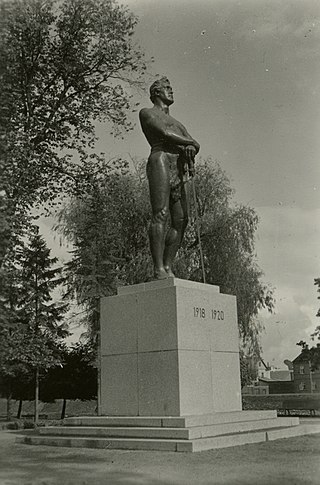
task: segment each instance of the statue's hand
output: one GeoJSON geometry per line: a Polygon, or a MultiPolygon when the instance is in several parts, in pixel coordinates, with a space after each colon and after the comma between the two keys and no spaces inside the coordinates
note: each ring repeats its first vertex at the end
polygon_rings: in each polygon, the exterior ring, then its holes
{"type": "Polygon", "coordinates": [[[192,145],[187,145],[185,148],[185,154],[188,162],[194,162],[194,159],[197,152],[196,153],[196,148],[192,145]]]}
{"type": "Polygon", "coordinates": [[[188,145],[185,149],[185,153],[188,165],[188,171],[190,176],[192,177],[195,175],[194,162],[195,162],[196,148],[192,145],[188,145]]]}

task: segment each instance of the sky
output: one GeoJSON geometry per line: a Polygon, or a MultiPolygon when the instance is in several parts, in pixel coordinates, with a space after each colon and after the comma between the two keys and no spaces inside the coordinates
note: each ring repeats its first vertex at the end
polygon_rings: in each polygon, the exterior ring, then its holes
{"type": "MultiPolygon", "coordinates": [[[[170,79],[175,95],[175,103],[170,109],[171,114],[183,123],[201,146],[201,156],[217,159],[230,178],[236,191],[235,199],[238,203],[247,204],[255,209],[260,218],[256,242],[257,260],[265,275],[263,280],[275,288],[276,306],[273,316],[263,312],[260,317],[266,329],[262,336],[263,356],[265,360],[279,367],[284,367],[283,361],[297,356],[300,350],[295,344],[302,339],[307,340],[320,321],[315,316],[320,304],[313,278],[320,276],[320,209],[319,192],[320,170],[320,138],[318,134],[320,126],[320,0],[128,0],[123,2],[139,18],[135,39],[145,53],[147,59],[154,57],[155,61],[149,68],[148,77],[150,84],[156,74],[165,75],[170,79]]],[[[112,156],[120,154],[147,158],[149,150],[136,118],[132,118],[136,125],[134,129],[124,140],[114,139],[108,135],[108,128],[102,125],[97,128],[100,139],[98,147],[112,156]]],[[[151,106],[147,92],[132,93],[141,106],[151,106]]],[[[49,233],[50,220],[42,220],[43,232],[49,233]]],[[[61,247],[57,252],[63,257],[66,251],[61,247]]]]}

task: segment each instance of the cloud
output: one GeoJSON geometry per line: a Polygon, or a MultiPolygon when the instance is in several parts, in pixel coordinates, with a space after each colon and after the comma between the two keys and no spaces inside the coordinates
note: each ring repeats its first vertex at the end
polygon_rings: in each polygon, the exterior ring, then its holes
{"type": "Polygon", "coordinates": [[[292,294],[292,288],[281,287],[277,290],[275,295],[278,301],[275,314],[271,315],[264,314],[261,319],[265,329],[261,337],[261,341],[263,350],[263,354],[266,360],[270,361],[274,360],[277,366],[281,366],[285,358],[291,360],[301,352],[295,344],[302,339],[312,344],[310,336],[317,324],[315,315],[317,307],[316,302],[312,303],[298,304],[292,294]]]}
{"type": "MultiPolygon", "coordinates": [[[[266,271],[269,275],[274,277],[277,282],[289,287],[303,290],[310,275],[317,277],[320,273],[320,253],[319,249],[320,231],[320,209],[309,210],[296,207],[282,206],[276,207],[258,207],[257,211],[260,217],[260,224],[258,232],[257,249],[260,261],[262,259],[266,271]]],[[[311,282],[313,285],[313,277],[311,282]]]]}
{"type": "Polygon", "coordinates": [[[241,6],[233,9],[233,14],[235,18],[246,13],[246,18],[241,22],[241,26],[237,32],[237,36],[252,39],[280,38],[285,37],[298,38],[315,36],[319,38],[320,34],[319,10],[319,4],[317,0],[309,0],[302,2],[299,0],[281,1],[275,0],[267,2],[263,1],[255,1],[246,0],[241,6]]]}
{"type": "Polygon", "coordinates": [[[291,359],[300,353],[295,344],[301,339],[310,341],[310,335],[318,324],[316,316],[319,305],[316,288],[314,284],[314,278],[320,275],[320,255],[319,251],[320,229],[320,209],[314,210],[305,210],[295,207],[281,206],[283,207],[262,207],[258,209],[261,220],[257,242],[256,246],[260,265],[264,271],[266,280],[276,287],[275,295],[276,301],[275,315],[261,314],[261,318],[266,330],[262,337],[262,344],[265,358],[270,361],[274,360],[280,366],[285,358],[291,359]]]}

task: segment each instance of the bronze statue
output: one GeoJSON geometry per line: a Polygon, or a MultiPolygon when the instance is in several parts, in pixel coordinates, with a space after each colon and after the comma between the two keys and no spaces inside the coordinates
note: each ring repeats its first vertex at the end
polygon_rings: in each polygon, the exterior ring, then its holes
{"type": "Polygon", "coordinates": [[[169,115],[169,106],[174,102],[172,89],[168,79],[164,77],[154,82],[150,88],[150,98],[153,103],[153,108],[143,108],[139,114],[140,121],[143,132],[151,147],[151,151],[147,165],[147,173],[149,184],[152,218],[149,235],[150,239],[150,246],[154,267],[154,275],[156,279],[163,279],[174,275],[172,271],[172,264],[175,256],[181,244],[188,220],[187,201],[187,190],[186,183],[189,176],[194,176],[194,159],[200,148],[199,143],[193,139],[182,124],[169,115]],[[171,218],[171,226],[166,234],[166,227],[170,214],[171,218]]]}

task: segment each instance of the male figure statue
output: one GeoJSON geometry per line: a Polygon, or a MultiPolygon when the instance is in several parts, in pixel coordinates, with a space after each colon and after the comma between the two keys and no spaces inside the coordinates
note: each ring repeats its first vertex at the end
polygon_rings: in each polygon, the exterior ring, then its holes
{"type": "Polygon", "coordinates": [[[141,126],[144,134],[151,147],[151,151],[147,164],[147,173],[149,184],[152,218],[149,235],[150,239],[150,246],[154,267],[154,275],[156,279],[163,279],[174,275],[172,271],[172,264],[175,256],[181,244],[188,220],[187,205],[187,191],[186,184],[188,171],[190,176],[194,176],[194,157],[199,152],[200,144],[192,138],[182,124],[169,115],[169,106],[174,102],[172,89],[168,79],[164,77],[154,82],[150,88],[150,97],[154,107],[142,109],[139,114],[141,126]],[[166,235],[166,225],[170,214],[171,218],[171,226],[166,235]]]}

